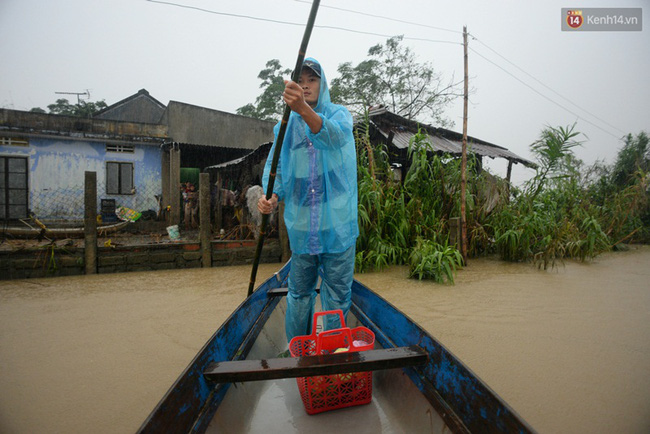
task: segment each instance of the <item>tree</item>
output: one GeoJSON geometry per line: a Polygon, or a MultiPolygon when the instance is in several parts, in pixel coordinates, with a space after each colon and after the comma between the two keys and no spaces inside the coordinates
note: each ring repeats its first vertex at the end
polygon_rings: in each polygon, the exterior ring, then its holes
{"type": "Polygon", "coordinates": [[[617,158],[612,170],[612,181],[618,187],[624,187],[630,185],[639,171],[644,172],[650,171],[650,145],[648,135],[642,131],[635,138],[631,133],[626,137],[624,146],[618,153],[617,158]]]}
{"type": "Polygon", "coordinates": [[[571,126],[563,127],[548,127],[543,130],[539,139],[530,146],[532,153],[536,156],[539,163],[537,174],[530,183],[533,199],[537,196],[543,187],[548,178],[554,178],[566,176],[574,172],[576,166],[582,164],[576,158],[572,148],[577,146],[581,146],[581,142],[574,140],[574,138],[582,133],[575,131],[575,123],[571,126]]]}
{"type": "MultiPolygon", "coordinates": [[[[56,102],[47,106],[50,114],[54,114],[67,116],[82,117],[89,118],[99,111],[104,109],[108,106],[103,100],[95,102],[89,101],[80,101],[76,104],[71,104],[66,98],[56,99],[56,102]]],[[[39,113],[46,113],[41,107],[35,107],[30,110],[30,112],[39,113]]]]}
{"type": "Polygon", "coordinates": [[[615,162],[610,165],[598,162],[589,169],[590,178],[586,190],[589,197],[602,213],[603,225],[614,240],[619,241],[649,242],[650,238],[650,142],[647,132],[642,131],[635,136],[628,134],[625,138],[625,145],[619,150],[615,162]]]}
{"type": "Polygon", "coordinates": [[[284,79],[291,74],[291,69],[283,69],[279,59],[271,59],[266,64],[266,68],[259,73],[258,78],[262,80],[260,86],[263,90],[261,94],[256,99],[255,105],[250,103],[237,109],[237,114],[268,121],[279,121],[284,109],[284,103],[282,99],[282,94],[284,90],[284,79]]]}
{"type": "Polygon", "coordinates": [[[447,84],[443,84],[442,74],[436,72],[430,63],[418,63],[415,54],[407,47],[401,45],[404,36],[396,36],[387,40],[385,44],[379,44],[370,48],[368,52],[369,58],[354,66],[350,61],[339,65],[338,71],[340,76],[332,81],[331,93],[333,101],[345,105],[354,112],[362,113],[372,106],[383,105],[393,112],[408,119],[415,119],[429,120],[441,126],[449,126],[453,123],[443,116],[443,110],[453,98],[460,95],[460,88],[450,80],[447,84]]]}

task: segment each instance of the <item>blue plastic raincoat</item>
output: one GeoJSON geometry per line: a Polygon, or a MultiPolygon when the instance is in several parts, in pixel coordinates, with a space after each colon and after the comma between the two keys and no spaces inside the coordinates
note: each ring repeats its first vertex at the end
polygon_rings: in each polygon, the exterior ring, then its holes
{"type": "MultiPolygon", "coordinates": [[[[355,244],[358,233],[356,150],[354,141],[352,116],[346,108],[332,103],[324,72],[321,72],[319,99],[315,110],[323,121],[321,131],[313,134],[300,115],[291,112],[277,170],[274,191],[285,204],[284,218],[288,233],[292,253],[342,253],[355,244]]],[[[263,178],[263,185],[266,192],[272,157],[276,144],[274,143],[266,163],[263,178]]],[[[280,126],[279,122],[274,129],[276,139],[280,126]]]]}
{"type": "MultiPolygon", "coordinates": [[[[321,286],[321,301],[323,310],[341,309],[346,317],[351,305],[351,291],[354,269],[355,246],[358,235],[357,165],[352,116],[346,108],[332,103],[325,75],[321,68],[319,99],[314,111],[322,118],[322,129],[314,135],[299,114],[292,112],[288,122],[277,170],[274,191],[285,204],[284,218],[292,252],[292,259],[287,300],[286,323],[286,334],[289,341],[295,336],[310,334],[316,295],[315,289],[319,270],[323,278],[321,286]]],[[[263,185],[266,192],[272,157],[277,143],[274,143],[266,163],[263,178],[263,185]]],[[[341,327],[336,316],[326,316],[326,329],[341,327]]],[[[274,129],[276,140],[280,126],[279,122],[274,129]]]]}

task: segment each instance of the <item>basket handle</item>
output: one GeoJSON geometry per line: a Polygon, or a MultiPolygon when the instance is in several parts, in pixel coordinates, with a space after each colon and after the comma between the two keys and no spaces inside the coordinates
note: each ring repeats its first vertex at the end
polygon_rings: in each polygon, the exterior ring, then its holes
{"type": "Polygon", "coordinates": [[[346,327],[344,318],[342,310],[339,309],[335,310],[325,311],[314,313],[312,325],[312,335],[316,337],[317,331],[317,321],[319,317],[324,316],[330,315],[334,315],[338,314],[339,316],[341,327],[342,328],[346,327]]]}
{"type": "MultiPolygon", "coordinates": [[[[353,343],[351,331],[349,328],[345,327],[341,328],[324,331],[319,334],[316,339],[316,350],[315,354],[318,355],[322,353],[323,347],[323,343],[327,341],[327,338],[331,338],[335,339],[340,342],[347,342],[347,346],[343,347],[340,344],[335,346],[338,348],[346,348],[348,353],[353,347],[353,343]],[[342,340],[340,336],[337,340],[336,337],[342,335],[342,340]]],[[[327,351],[330,352],[336,348],[326,348],[327,351]]]]}

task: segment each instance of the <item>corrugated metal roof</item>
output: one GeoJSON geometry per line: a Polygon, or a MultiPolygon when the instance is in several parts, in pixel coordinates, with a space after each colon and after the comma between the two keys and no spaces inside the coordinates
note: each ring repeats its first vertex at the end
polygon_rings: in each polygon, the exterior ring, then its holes
{"type": "Polygon", "coordinates": [[[219,164],[206,167],[205,170],[212,169],[222,169],[233,166],[236,166],[249,159],[253,158],[259,160],[261,159],[266,160],[266,156],[267,157],[273,142],[267,142],[262,144],[255,150],[241,157],[219,164]]]}
{"type": "MultiPolygon", "coordinates": [[[[370,110],[371,125],[387,140],[391,138],[392,145],[400,149],[408,149],[410,141],[418,130],[427,134],[428,141],[436,152],[447,153],[454,155],[462,155],[462,134],[449,130],[438,128],[408,120],[392,113],[383,108],[370,110]]],[[[523,158],[503,147],[478,139],[468,136],[468,150],[484,157],[495,158],[501,158],[530,167],[536,167],[535,163],[523,158]]]]}

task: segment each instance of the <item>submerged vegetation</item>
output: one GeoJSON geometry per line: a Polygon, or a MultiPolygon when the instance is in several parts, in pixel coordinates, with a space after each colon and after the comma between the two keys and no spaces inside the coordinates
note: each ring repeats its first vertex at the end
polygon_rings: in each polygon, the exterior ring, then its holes
{"type": "MultiPolygon", "coordinates": [[[[574,148],[581,145],[575,126],[543,129],[538,141],[531,146],[537,165],[535,176],[519,188],[508,185],[506,181],[479,169],[479,163],[472,153],[468,154],[466,209],[468,257],[497,253],[502,260],[531,262],[542,268],[555,267],[565,259],[572,258],[584,261],[627,242],[650,242],[650,148],[647,134],[629,135],[614,164],[610,166],[599,163],[587,168],[574,155],[574,148]]],[[[356,269],[360,271],[383,268],[389,265],[408,265],[411,277],[453,283],[455,270],[463,266],[463,259],[456,245],[450,222],[460,215],[460,159],[434,153],[426,134],[418,133],[412,139],[409,150],[410,165],[401,180],[396,177],[391,167],[386,148],[372,148],[366,128],[357,130],[359,174],[359,217],[360,234],[357,244],[356,269]]]]}

